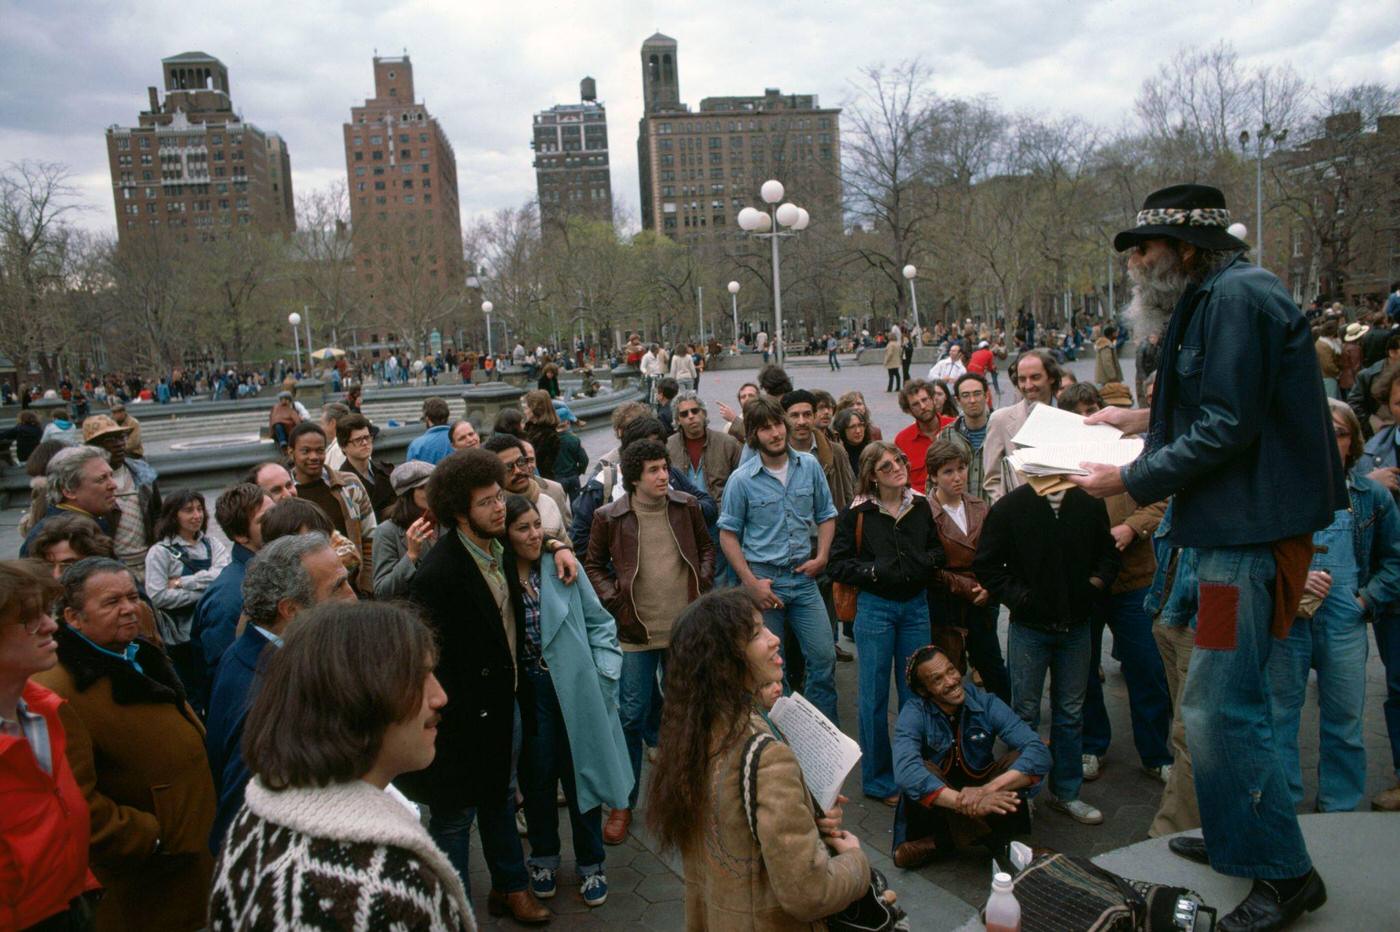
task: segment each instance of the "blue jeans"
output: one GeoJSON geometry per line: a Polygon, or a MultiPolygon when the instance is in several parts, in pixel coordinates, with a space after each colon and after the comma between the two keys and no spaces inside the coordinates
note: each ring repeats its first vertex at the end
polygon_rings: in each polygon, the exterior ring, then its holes
{"type": "MultiPolygon", "coordinates": [[[[1164,667],[1152,631],[1152,621],[1143,608],[1146,586],[1109,596],[1106,606],[1107,623],[1114,636],[1114,656],[1120,661],[1128,695],[1134,743],[1143,766],[1153,768],[1172,763],[1173,758],[1168,745],[1172,715],[1172,704],[1164,667]]],[[[1100,631],[1091,636],[1091,653],[1084,713],[1083,753],[1104,756],[1111,740],[1111,726],[1104,703],[1102,684],[1097,676],[1102,640],[1100,631]]]]}
{"type": "Polygon", "coordinates": [[[557,870],[560,863],[561,840],[559,835],[556,785],[562,781],[571,823],[575,861],[581,878],[601,871],[605,855],[603,843],[601,805],[583,814],[578,810],[575,774],[568,736],[552,678],[547,671],[536,668],[521,672],[530,678],[534,691],[534,708],[521,710],[532,721],[533,733],[524,739],[519,769],[531,851],[529,865],[557,870]]]}
{"type": "Polygon", "coordinates": [[[805,697],[836,725],[838,719],[834,678],[835,656],[830,620],[815,579],[776,566],[758,563],[750,565],[750,569],[758,578],[771,580],[773,594],[783,603],[783,608],[765,611],[763,615],[766,626],[781,639],[790,624],[797,637],[805,662],[805,697]]]}
{"type": "Polygon", "coordinates": [[[1376,621],[1374,629],[1379,655],[1385,668],[1386,696],[1382,707],[1392,753],[1392,762],[1396,777],[1400,780],[1400,615],[1391,614],[1376,621]]]}
{"type": "Polygon", "coordinates": [[[648,730],[654,707],[658,706],[661,700],[657,674],[659,669],[663,671],[666,650],[624,651],[619,693],[619,715],[634,776],[634,785],[629,796],[629,808],[635,808],[639,797],[644,738],[648,730]]]}
{"type": "Polygon", "coordinates": [[[1271,704],[1269,658],[1275,643],[1270,633],[1276,565],[1270,545],[1196,549],[1199,600],[1195,642],[1181,703],[1205,840],[1212,868],[1226,875],[1268,880],[1298,877],[1308,872],[1312,865],[1296,817],[1292,796],[1277,749],[1271,704]]]}
{"type": "Polygon", "coordinates": [[[890,679],[893,670],[900,710],[911,696],[904,671],[909,658],[916,650],[929,642],[928,601],[923,593],[905,602],[891,601],[863,591],[858,594],[854,631],[858,660],[858,711],[863,793],[882,800],[900,792],[893,773],[888,706],[890,679]]]}
{"type": "Polygon", "coordinates": [[[471,898],[469,862],[472,822],[477,821],[484,854],[491,877],[493,889],[504,894],[527,889],[528,879],[523,850],[516,827],[514,800],[503,799],[498,804],[464,808],[456,810],[430,810],[429,833],[435,842],[447,855],[463,884],[467,897],[471,898]]]}
{"type": "Polygon", "coordinates": [[[1053,760],[1049,783],[1052,794],[1063,801],[1078,800],[1082,779],[1082,742],[1083,708],[1090,653],[1089,624],[1081,621],[1065,632],[1046,631],[1014,623],[1009,627],[1008,656],[1013,710],[1035,730],[1039,727],[1043,691],[1047,670],[1051,678],[1051,707],[1052,715],[1050,744],[1053,760]]]}

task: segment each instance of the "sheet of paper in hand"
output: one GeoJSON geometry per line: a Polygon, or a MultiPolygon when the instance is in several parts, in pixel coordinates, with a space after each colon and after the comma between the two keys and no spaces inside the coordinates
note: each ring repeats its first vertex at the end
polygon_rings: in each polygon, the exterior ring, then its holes
{"type": "Polygon", "coordinates": [[[807,786],[823,810],[828,810],[834,805],[846,778],[859,760],[861,755],[858,743],[845,734],[799,693],[778,698],[770,713],[770,718],[779,728],[798,761],[807,786]]]}

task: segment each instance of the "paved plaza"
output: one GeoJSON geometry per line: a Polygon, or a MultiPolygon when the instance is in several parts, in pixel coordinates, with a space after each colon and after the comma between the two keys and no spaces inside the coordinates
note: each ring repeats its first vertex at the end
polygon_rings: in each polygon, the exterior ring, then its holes
{"type": "MultiPolygon", "coordinates": [[[[1125,686],[1117,661],[1113,660],[1111,634],[1106,632],[1103,656],[1106,702],[1115,735],[1100,780],[1084,785],[1083,798],[1104,812],[1104,825],[1087,827],[1042,806],[1036,810],[1031,844],[1094,857],[1144,840],[1162,785],[1141,770],[1132,746],[1125,686]]],[[[662,856],[644,828],[645,812],[639,812],[627,844],[606,849],[610,894],[606,906],[590,911],[578,896],[565,811],[560,810],[563,857],[558,895],[546,903],[558,916],[554,927],[581,929],[628,928],[683,929],[683,885],[678,858],[662,856]]],[[[986,899],[990,884],[990,863],[975,855],[911,872],[897,870],[889,860],[893,810],[861,796],[858,768],[847,784],[846,826],[855,831],[911,912],[915,930],[952,930],[963,926],[986,899]]],[[[798,359],[789,366],[795,385],[805,388],[823,388],[837,395],[852,388],[864,391],[874,419],[889,438],[909,421],[899,411],[893,394],[884,393],[885,373],[879,366],[856,366],[849,361],[839,373],[813,359],[798,359]]],[[[1381,712],[1384,689],[1382,669],[1373,647],[1367,665],[1366,739],[1368,750],[1368,797],[1389,785],[1389,752],[1381,712]]],[[[733,404],[737,387],[757,374],[751,370],[705,373],[699,393],[710,406],[712,424],[718,422],[717,401],[733,404]]],[[[1302,758],[1307,793],[1303,808],[1311,811],[1317,753],[1316,687],[1311,688],[1303,718],[1302,758]]],[[[839,663],[836,668],[841,720],[848,733],[855,733],[856,663],[839,663]]],[[[491,919],[484,908],[490,883],[478,845],[473,852],[472,892],[482,926],[514,926],[512,921],[491,919]]],[[[15,528],[20,512],[12,507],[0,514],[0,553],[13,556],[20,542],[15,528]]],[[[594,459],[615,442],[605,426],[584,432],[585,447],[594,459]]],[[[1335,927],[1345,914],[1337,903],[1299,924],[1300,928],[1335,927]]],[[[1092,378],[1092,359],[1070,365],[1080,379],[1092,378]]],[[[1319,869],[1330,882],[1327,863],[1320,851],[1319,869]]],[[[1000,634],[1005,644],[1007,618],[1003,611],[1000,634]]],[[[1132,359],[1122,360],[1131,381],[1132,359]]],[[[1355,818],[1382,819],[1387,816],[1366,814],[1355,818]]],[[[446,385],[444,395],[454,397],[454,388],[446,385]]],[[[1234,901],[1212,903],[1229,909],[1234,901]]],[[[890,705],[892,717],[897,705],[892,695],[890,705]]]]}

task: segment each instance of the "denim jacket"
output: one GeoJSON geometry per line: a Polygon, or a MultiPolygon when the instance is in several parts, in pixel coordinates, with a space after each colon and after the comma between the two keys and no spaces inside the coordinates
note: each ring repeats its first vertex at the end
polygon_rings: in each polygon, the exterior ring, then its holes
{"type": "Polygon", "coordinates": [[[1013,768],[1037,780],[1025,791],[1028,797],[1039,791],[1039,780],[1049,772],[1051,765],[1050,750],[1034,730],[1014,713],[1005,702],[964,679],[965,700],[958,715],[957,735],[950,727],[948,719],[932,701],[917,695],[912,696],[899,713],[893,740],[894,773],[902,794],[910,801],[917,801],[944,788],[945,784],[924,765],[924,761],[941,762],[956,741],[966,765],[972,770],[985,770],[997,760],[995,749],[998,740],[1021,755],[1013,768]]]}
{"type": "Polygon", "coordinates": [[[1276,276],[1237,258],[1183,295],[1175,309],[1163,343],[1146,453],[1121,471],[1128,490],[1137,502],[1155,502],[1174,494],[1176,516],[1171,540],[1176,546],[1220,547],[1270,543],[1328,527],[1336,509],[1346,507],[1345,484],[1323,392],[1319,367],[1308,323],[1276,276]]]}
{"type": "Polygon", "coordinates": [[[1383,487],[1365,476],[1366,459],[1364,455],[1348,479],[1348,489],[1353,520],[1355,552],[1358,574],[1358,591],[1367,604],[1367,620],[1394,613],[1396,603],[1400,601],[1400,513],[1391,494],[1383,487]]]}
{"type": "Polygon", "coordinates": [[[1153,537],[1153,544],[1157,565],[1152,582],[1144,599],[1144,610],[1155,622],[1171,627],[1194,625],[1197,608],[1197,555],[1193,548],[1174,547],[1170,542],[1170,537],[1174,503],[1169,501],[1167,509],[1153,537]]]}

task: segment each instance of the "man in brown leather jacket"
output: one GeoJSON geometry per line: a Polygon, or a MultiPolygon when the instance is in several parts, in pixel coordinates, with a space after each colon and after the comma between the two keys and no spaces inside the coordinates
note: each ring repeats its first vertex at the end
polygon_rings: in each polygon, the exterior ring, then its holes
{"type": "Polygon", "coordinates": [[[619,710],[635,780],[628,809],[612,810],[604,828],[604,842],[616,845],[625,840],[640,788],[643,736],[652,705],[659,702],[658,676],[669,642],[671,627],[683,608],[710,588],[713,581],[715,550],[696,498],[670,488],[668,449],[656,440],[642,439],[622,448],[620,469],[625,496],[595,511],[585,561],[585,569],[600,600],[615,618],[624,656],[619,695],[619,710]]]}

